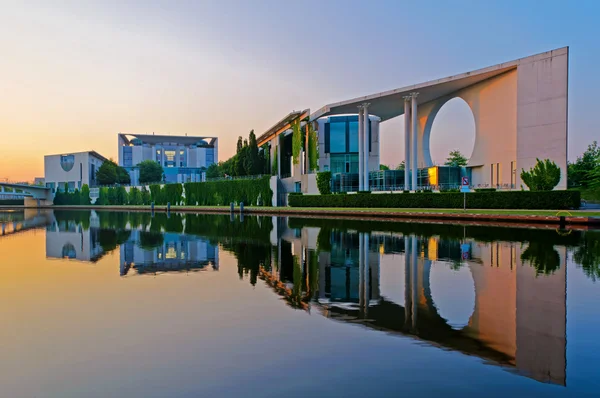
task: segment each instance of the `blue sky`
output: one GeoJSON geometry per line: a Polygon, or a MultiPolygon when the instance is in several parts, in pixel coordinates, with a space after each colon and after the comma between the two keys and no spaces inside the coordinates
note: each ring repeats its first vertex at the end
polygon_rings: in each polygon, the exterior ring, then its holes
{"type": "MultiPolygon", "coordinates": [[[[5,144],[0,147],[0,177],[29,178],[43,173],[43,154],[92,149],[116,158],[117,132],[161,132],[219,136],[221,161],[233,154],[236,139],[253,129],[260,134],[291,110],[319,108],[325,104],[459,73],[565,46],[570,46],[569,137],[569,159],[573,159],[600,135],[594,115],[599,105],[595,95],[600,89],[599,2],[593,1],[428,1],[224,1],[114,2],[47,1],[5,2],[0,27],[0,74],[0,137],[5,144]],[[32,148],[24,156],[19,149],[23,145],[32,148]]],[[[457,100],[448,103],[440,112],[434,126],[432,149],[434,160],[442,162],[447,151],[457,147],[467,153],[472,149],[472,118],[466,105],[457,100]]],[[[403,159],[403,119],[398,118],[382,124],[382,163],[397,164],[403,159]]]]}

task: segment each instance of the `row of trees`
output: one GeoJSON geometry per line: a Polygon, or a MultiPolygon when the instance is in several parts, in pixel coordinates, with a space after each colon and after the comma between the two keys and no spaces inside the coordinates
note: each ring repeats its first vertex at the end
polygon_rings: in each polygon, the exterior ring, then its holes
{"type": "Polygon", "coordinates": [[[254,130],[250,131],[248,139],[244,139],[240,136],[237,142],[235,155],[226,161],[209,166],[206,172],[206,178],[234,177],[257,175],[270,173],[270,163],[268,146],[263,151],[259,150],[254,130]]]}
{"type": "Polygon", "coordinates": [[[69,192],[68,186],[65,182],[64,191],[57,191],[54,198],[54,205],[91,205],[90,194],[90,190],[88,185],[84,184],[80,190],[75,188],[74,192],[69,192]]]}
{"type": "MultiPolygon", "coordinates": [[[[115,185],[117,184],[126,185],[130,184],[130,176],[126,169],[118,165],[112,160],[108,160],[101,165],[96,173],[96,179],[99,185],[115,185]]],[[[139,180],[140,184],[157,183],[164,181],[164,171],[162,166],[156,162],[149,159],[138,164],[139,172],[139,180]]]]}

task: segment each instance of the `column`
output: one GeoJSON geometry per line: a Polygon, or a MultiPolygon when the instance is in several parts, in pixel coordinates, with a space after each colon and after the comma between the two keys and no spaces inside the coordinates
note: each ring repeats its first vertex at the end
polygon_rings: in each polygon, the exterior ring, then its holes
{"type": "Polygon", "coordinates": [[[359,186],[358,190],[361,191],[363,190],[364,167],[363,145],[364,137],[363,108],[362,106],[358,106],[359,111],[358,112],[358,153],[359,171],[358,169],[359,177],[359,186]]]}
{"type": "Polygon", "coordinates": [[[364,126],[363,130],[364,134],[363,141],[363,154],[364,158],[363,163],[364,170],[363,185],[363,191],[370,191],[369,184],[369,167],[368,163],[369,159],[369,116],[368,109],[369,103],[363,103],[363,118],[364,126]]]}
{"type": "Polygon", "coordinates": [[[281,178],[281,133],[277,138],[277,177],[280,178],[281,178]]]}
{"type": "Polygon", "coordinates": [[[412,164],[412,189],[415,190],[417,189],[417,177],[418,173],[417,150],[418,130],[417,109],[417,99],[418,93],[411,93],[412,101],[411,107],[412,121],[412,158],[411,156],[412,164]]]}
{"type": "Polygon", "coordinates": [[[405,118],[404,122],[405,138],[405,160],[404,181],[405,179],[404,190],[409,192],[411,188],[410,180],[411,158],[410,154],[411,152],[411,111],[410,113],[411,97],[406,95],[404,98],[404,114],[405,118]]]}

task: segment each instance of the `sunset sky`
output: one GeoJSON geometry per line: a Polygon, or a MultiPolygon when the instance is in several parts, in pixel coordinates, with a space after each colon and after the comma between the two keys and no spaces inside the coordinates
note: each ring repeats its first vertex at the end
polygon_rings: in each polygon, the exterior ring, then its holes
{"type": "MultiPolygon", "coordinates": [[[[325,104],[447,76],[570,45],[569,106],[569,159],[577,157],[593,139],[600,139],[597,118],[600,87],[600,2],[594,1],[481,1],[303,1],[269,0],[243,1],[20,1],[0,0],[0,179],[24,180],[43,175],[43,155],[91,150],[117,158],[117,132],[160,133],[219,136],[219,160],[225,160],[234,153],[236,139],[254,129],[259,135],[292,110],[317,109],[325,104]]],[[[442,109],[434,126],[432,148],[434,161],[442,162],[449,149],[459,148],[469,155],[473,140],[473,120],[467,105],[456,99],[442,109]]],[[[382,163],[397,164],[403,159],[403,125],[401,117],[382,124],[382,163]]]]}

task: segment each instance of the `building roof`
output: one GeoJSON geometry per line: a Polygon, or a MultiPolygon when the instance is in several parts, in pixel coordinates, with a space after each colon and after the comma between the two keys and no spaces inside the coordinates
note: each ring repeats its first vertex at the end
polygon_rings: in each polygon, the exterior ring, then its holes
{"type": "Polygon", "coordinates": [[[186,145],[191,145],[196,143],[201,140],[206,140],[209,145],[213,145],[216,143],[217,137],[201,136],[186,136],[165,135],[145,134],[141,134],[119,133],[119,137],[124,141],[126,145],[130,144],[132,140],[136,138],[141,140],[145,143],[150,144],[159,144],[163,143],[168,142],[176,143],[186,145]]]}
{"type": "Polygon", "coordinates": [[[310,113],[310,109],[306,109],[302,111],[293,111],[284,117],[273,126],[264,133],[257,138],[257,144],[259,147],[274,137],[285,131],[291,127],[291,122],[297,119],[303,120],[309,117],[310,113]]]}
{"type": "Polygon", "coordinates": [[[62,154],[57,154],[45,155],[45,157],[58,156],[74,155],[79,154],[84,154],[86,153],[99,159],[103,161],[108,161],[109,159],[101,155],[97,152],[93,150],[89,151],[71,152],[60,153],[62,154]]]}
{"type": "Polygon", "coordinates": [[[358,106],[364,103],[369,103],[368,113],[379,116],[381,120],[385,121],[400,115],[404,114],[404,97],[414,92],[418,92],[417,104],[423,104],[451,94],[464,88],[515,69],[519,65],[568,53],[568,46],[558,49],[476,70],[439,79],[360,97],[326,105],[312,114],[309,120],[315,120],[324,116],[340,114],[356,114],[358,106]]]}

